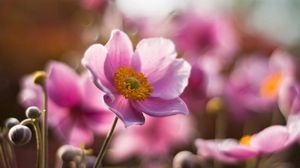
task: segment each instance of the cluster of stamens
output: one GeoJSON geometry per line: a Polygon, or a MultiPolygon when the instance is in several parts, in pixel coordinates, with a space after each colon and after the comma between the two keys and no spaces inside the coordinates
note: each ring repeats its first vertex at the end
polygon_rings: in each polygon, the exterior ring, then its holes
{"type": "Polygon", "coordinates": [[[118,69],[117,69],[114,75],[114,80],[115,86],[118,92],[124,96],[125,98],[133,100],[144,100],[148,97],[149,97],[153,90],[151,85],[148,83],[147,79],[144,75],[143,73],[134,71],[132,68],[126,67],[122,67],[118,69]]]}
{"type": "Polygon", "coordinates": [[[240,144],[249,146],[250,144],[250,140],[251,142],[252,136],[250,135],[247,135],[243,136],[240,140],[240,144]]]}

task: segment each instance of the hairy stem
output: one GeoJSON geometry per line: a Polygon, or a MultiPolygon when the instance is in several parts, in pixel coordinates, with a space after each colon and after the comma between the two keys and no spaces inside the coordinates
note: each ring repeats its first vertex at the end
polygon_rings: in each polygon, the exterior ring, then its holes
{"type": "Polygon", "coordinates": [[[43,101],[42,118],[42,166],[43,168],[47,168],[48,166],[48,133],[47,113],[48,96],[47,91],[47,90],[45,85],[46,84],[42,85],[43,93],[43,101]]]}
{"type": "Polygon", "coordinates": [[[38,120],[36,119],[27,119],[23,120],[20,124],[22,125],[26,125],[31,124],[33,127],[35,132],[36,140],[37,156],[37,160],[36,167],[39,168],[45,168],[42,165],[42,147],[41,149],[42,143],[41,145],[42,141],[41,131],[38,120]]]}
{"type": "Polygon", "coordinates": [[[112,125],[108,133],[104,142],[98,155],[95,163],[94,168],[100,168],[100,167],[102,163],[102,161],[106,152],[108,145],[112,138],[113,133],[116,126],[117,125],[118,117],[115,117],[112,125]]]}

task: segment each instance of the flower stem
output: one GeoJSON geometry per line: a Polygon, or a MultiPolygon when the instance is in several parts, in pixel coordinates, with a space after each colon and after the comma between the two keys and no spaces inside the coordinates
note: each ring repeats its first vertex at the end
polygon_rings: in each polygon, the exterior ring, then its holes
{"type": "Polygon", "coordinates": [[[6,147],[6,151],[8,154],[8,156],[9,164],[12,166],[10,167],[17,168],[16,162],[15,155],[14,151],[11,145],[8,141],[7,138],[6,138],[3,145],[4,147],[5,149],[6,147]]]}
{"type": "Polygon", "coordinates": [[[108,145],[112,138],[113,133],[116,126],[117,124],[118,118],[117,115],[114,119],[113,123],[108,133],[104,142],[98,155],[95,163],[94,168],[100,168],[100,166],[102,163],[102,161],[106,152],[108,145]]]}
{"type": "Polygon", "coordinates": [[[2,162],[2,163],[4,167],[4,168],[8,168],[8,166],[7,162],[5,158],[4,151],[2,144],[0,144],[0,155],[2,162]]]}
{"type": "Polygon", "coordinates": [[[33,127],[35,132],[36,138],[37,155],[37,160],[36,167],[39,168],[45,168],[42,165],[42,159],[41,161],[42,157],[41,159],[42,150],[41,146],[42,140],[41,131],[38,120],[36,119],[26,119],[24,120],[19,124],[24,125],[31,124],[33,127]]]}
{"type": "Polygon", "coordinates": [[[48,151],[48,130],[47,115],[48,97],[47,90],[45,85],[46,84],[42,85],[43,93],[43,102],[42,119],[42,166],[43,168],[47,168],[48,166],[48,155],[47,157],[48,151]]]}

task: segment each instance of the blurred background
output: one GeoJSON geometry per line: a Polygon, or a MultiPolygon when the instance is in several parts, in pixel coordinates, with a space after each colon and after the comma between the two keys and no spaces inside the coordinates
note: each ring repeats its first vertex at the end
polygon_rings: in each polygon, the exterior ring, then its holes
{"type": "MultiPolygon", "coordinates": [[[[111,30],[117,28],[128,33],[135,46],[142,38],[151,37],[164,37],[174,39],[179,56],[192,60],[195,55],[213,55],[207,50],[212,50],[209,45],[213,43],[209,37],[211,28],[203,28],[202,23],[209,27],[217,24],[216,28],[218,32],[215,38],[220,41],[220,45],[225,46],[222,50],[218,48],[213,53],[217,55],[223,55],[219,59],[223,63],[221,70],[222,74],[232,74],[240,57],[255,54],[268,58],[275,50],[279,48],[289,53],[298,64],[300,52],[300,0],[294,0],[170,0],[44,0],[40,1],[28,0],[1,0],[0,5],[0,124],[8,117],[15,117],[19,119],[25,118],[24,109],[18,102],[18,94],[20,90],[20,82],[23,76],[38,70],[43,70],[49,60],[59,60],[66,63],[78,71],[82,71],[80,61],[89,45],[98,42],[103,44],[108,40],[111,30]],[[201,36],[201,41],[194,41],[190,39],[195,36],[201,36]],[[190,31],[196,32],[196,30],[207,33],[199,35],[190,31]],[[198,25],[197,20],[203,21],[198,25]],[[197,44],[193,49],[193,43],[197,44]]],[[[195,95],[197,101],[188,105],[194,115],[194,133],[191,137],[215,138],[215,115],[210,113],[211,109],[208,102],[213,98],[219,97],[219,93],[211,93],[212,97],[206,93],[195,95]]],[[[238,119],[228,116],[225,130],[224,137],[240,138],[242,134],[244,121],[256,121],[251,126],[251,133],[256,132],[268,126],[272,117],[272,113],[257,113],[250,119],[238,119]]],[[[287,162],[291,163],[290,167],[300,167],[299,145],[293,148],[283,152],[287,162]]],[[[34,145],[34,141],[30,145],[16,149],[18,162],[27,166],[21,168],[33,167],[34,162],[22,159],[22,155],[26,155],[34,145]]],[[[56,159],[54,154],[60,143],[50,133],[51,164],[52,168],[56,159]]],[[[138,167],[136,157],[122,161],[120,165],[138,167]]],[[[188,149],[195,152],[192,140],[186,145],[172,151],[172,155],[183,149],[188,149]]],[[[210,84],[207,79],[199,79],[197,86],[206,85],[213,87],[218,84],[210,84]]],[[[279,114],[277,118],[277,124],[285,124],[284,117],[279,114]]],[[[187,90],[185,94],[187,101],[192,96],[187,90]]],[[[94,145],[97,150],[102,142],[97,141],[94,145]]],[[[115,164],[112,159],[106,163],[115,164]]],[[[216,88],[211,92],[218,92],[216,88]]],[[[230,111],[229,107],[224,111],[230,111]]]]}

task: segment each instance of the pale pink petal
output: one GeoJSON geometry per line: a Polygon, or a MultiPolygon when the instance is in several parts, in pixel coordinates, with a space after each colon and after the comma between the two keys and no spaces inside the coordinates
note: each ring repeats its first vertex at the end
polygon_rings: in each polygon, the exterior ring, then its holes
{"type": "Polygon", "coordinates": [[[156,117],[168,116],[178,114],[187,114],[190,112],[189,111],[186,105],[182,99],[180,98],[178,98],[167,100],[162,99],[158,98],[151,98],[151,97],[143,101],[136,101],[132,103],[136,110],[141,111],[151,116],[158,116],[156,117]]]}
{"type": "Polygon", "coordinates": [[[108,80],[112,82],[113,80],[114,75],[117,69],[121,67],[129,67],[131,64],[131,60],[133,53],[133,49],[132,44],[128,36],[123,32],[119,30],[113,30],[110,39],[105,46],[106,47],[108,52],[104,64],[104,71],[108,80]]]}
{"type": "Polygon", "coordinates": [[[117,95],[113,100],[108,97],[109,96],[104,96],[104,101],[106,102],[110,109],[112,111],[122,120],[126,127],[133,125],[140,125],[144,124],[145,120],[144,116],[143,116],[142,112],[139,111],[132,107],[131,103],[125,98],[121,95],[117,95]]]}
{"type": "Polygon", "coordinates": [[[139,60],[141,64],[141,71],[145,73],[146,77],[153,73],[157,74],[158,73],[161,71],[159,69],[163,68],[163,69],[170,64],[170,60],[171,60],[175,59],[177,54],[176,55],[175,47],[174,43],[170,40],[162,38],[149,38],[140,41],[137,46],[135,55],[139,60]]]}
{"type": "Polygon", "coordinates": [[[151,95],[153,97],[158,97],[164,99],[172,99],[176,98],[181,94],[188,83],[188,79],[191,71],[191,67],[189,63],[182,59],[176,59],[178,60],[174,60],[170,66],[166,69],[163,77],[158,77],[161,75],[156,73],[152,73],[152,78],[156,78],[156,74],[158,79],[161,78],[154,83],[151,83],[153,87],[153,91],[151,95]]]}
{"type": "Polygon", "coordinates": [[[86,126],[82,121],[78,120],[79,121],[74,121],[71,129],[70,130],[69,140],[68,140],[71,145],[79,146],[83,144],[86,145],[90,145],[93,141],[93,134],[86,126]]]}
{"type": "Polygon", "coordinates": [[[254,136],[250,142],[250,145],[257,149],[258,150],[263,153],[271,153],[280,150],[285,147],[287,141],[289,137],[289,133],[286,127],[277,125],[278,126],[271,126],[263,130],[259,133],[255,135],[254,136]]]}
{"type": "Polygon", "coordinates": [[[21,81],[21,89],[22,89],[18,96],[19,101],[24,107],[35,106],[36,106],[40,108],[42,107],[42,88],[39,86],[35,84],[34,84],[32,75],[27,75],[29,76],[25,76],[21,81]]]}
{"type": "Polygon", "coordinates": [[[300,139],[300,115],[298,114],[294,115],[289,115],[287,119],[287,128],[289,132],[290,136],[289,135],[289,139],[286,143],[286,145],[289,145],[295,142],[295,141],[300,139]]]}
{"type": "Polygon", "coordinates": [[[101,109],[96,109],[92,110],[88,110],[83,114],[82,119],[90,130],[92,130],[96,133],[104,135],[105,134],[106,134],[110,127],[113,121],[114,114],[109,111],[104,111],[101,109]]]}
{"type": "Polygon", "coordinates": [[[113,139],[111,152],[110,154],[112,157],[113,158],[119,161],[119,160],[123,160],[127,159],[136,154],[138,154],[138,151],[145,148],[143,141],[137,136],[130,133],[128,132],[131,132],[127,129],[120,132],[122,133],[118,135],[113,139]]]}
{"type": "Polygon", "coordinates": [[[68,116],[69,118],[69,109],[65,107],[60,106],[55,103],[49,99],[48,100],[48,121],[50,126],[52,127],[56,127],[60,125],[60,122],[64,122],[64,121],[68,116]]]}
{"type": "Polygon", "coordinates": [[[61,106],[70,107],[75,105],[79,103],[81,98],[79,82],[79,79],[75,71],[66,65],[62,63],[52,61],[49,65],[47,69],[48,74],[47,83],[47,88],[48,94],[51,100],[55,103],[61,106]]]}
{"type": "Polygon", "coordinates": [[[106,93],[109,93],[107,94],[112,95],[112,92],[115,92],[112,81],[108,81],[108,79],[106,77],[104,70],[104,63],[107,56],[107,49],[103,46],[100,44],[94,44],[87,49],[82,60],[82,65],[87,68],[91,75],[94,83],[97,87],[106,93]]]}
{"type": "Polygon", "coordinates": [[[199,155],[205,157],[203,158],[215,159],[228,163],[234,163],[238,161],[239,160],[235,158],[224,154],[225,153],[221,151],[219,146],[225,141],[223,140],[209,140],[197,139],[195,142],[195,144],[198,150],[197,152],[199,155]]]}
{"type": "Polygon", "coordinates": [[[145,39],[139,42],[136,48],[136,50],[135,54],[133,58],[135,58],[133,62],[134,63],[133,67],[140,70],[148,77],[150,81],[155,82],[155,81],[160,79],[165,73],[164,69],[165,70],[172,62],[176,57],[176,53],[174,43],[170,40],[169,40],[162,38],[148,38],[150,39],[145,39]],[[141,66],[138,68],[135,66],[137,65],[141,66]]]}
{"type": "Polygon", "coordinates": [[[85,73],[81,75],[81,82],[82,102],[83,106],[91,108],[107,110],[108,112],[108,108],[107,106],[104,102],[103,97],[105,94],[105,93],[97,88],[93,83],[86,73],[85,73]]]}
{"type": "Polygon", "coordinates": [[[245,145],[241,145],[237,142],[236,144],[223,149],[224,153],[227,155],[229,155],[240,160],[244,160],[252,158],[257,156],[258,155],[258,151],[255,149],[249,146],[245,145]]]}

